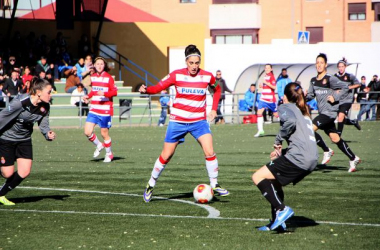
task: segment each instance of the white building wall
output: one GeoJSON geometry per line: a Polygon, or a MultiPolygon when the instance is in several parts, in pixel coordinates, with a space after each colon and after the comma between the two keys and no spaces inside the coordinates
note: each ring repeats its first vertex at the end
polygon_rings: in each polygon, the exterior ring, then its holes
{"type": "Polygon", "coordinates": [[[209,6],[209,29],[244,29],[261,28],[261,6],[257,4],[225,4],[227,5],[219,4],[214,4],[209,6]]]}

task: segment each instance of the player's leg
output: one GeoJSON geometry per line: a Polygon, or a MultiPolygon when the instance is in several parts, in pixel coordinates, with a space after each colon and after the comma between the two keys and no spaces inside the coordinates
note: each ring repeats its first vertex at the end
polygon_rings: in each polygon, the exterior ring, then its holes
{"type": "Polygon", "coordinates": [[[18,158],[17,161],[17,171],[14,171],[14,166],[4,167],[1,168],[2,172],[2,175],[7,179],[5,183],[0,190],[0,203],[2,203],[5,205],[14,205],[14,203],[9,201],[5,198],[5,195],[10,191],[14,189],[30,174],[32,166],[32,161],[33,160],[29,159],[18,158]]]}
{"type": "Polygon", "coordinates": [[[8,200],[5,196],[9,191],[10,191],[9,186],[17,172],[14,172],[14,165],[11,166],[2,166],[1,169],[1,174],[6,180],[2,187],[0,189],[0,203],[2,203],[4,205],[14,205],[16,204],[8,200]]]}
{"type": "Polygon", "coordinates": [[[99,156],[101,150],[104,148],[103,143],[100,142],[94,131],[94,129],[97,123],[99,122],[97,116],[91,113],[88,114],[84,128],[84,133],[87,137],[89,141],[93,143],[96,147],[96,148],[93,155],[94,158],[98,156],[99,156]]]}
{"type": "Polygon", "coordinates": [[[165,138],[163,149],[160,155],[156,161],[153,168],[152,172],[144,193],[143,197],[145,202],[149,202],[152,198],[153,190],[159,177],[162,173],[167,165],[174,154],[178,144],[184,142],[184,138],[187,133],[187,124],[174,122],[169,122],[165,138]]]}
{"type": "Polygon", "coordinates": [[[313,129],[315,133],[316,142],[319,147],[323,150],[324,154],[321,164],[327,164],[330,160],[333,155],[334,155],[334,151],[327,146],[320,134],[316,132],[320,127],[323,128],[326,122],[329,122],[329,119],[322,115],[319,115],[313,119],[313,129]]]}
{"type": "Polygon", "coordinates": [[[338,118],[337,131],[340,136],[342,133],[345,122],[345,118],[346,114],[343,112],[339,112],[338,114],[338,118]]]}
{"type": "Polygon", "coordinates": [[[112,161],[114,156],[113,155],[111,148],[112,143],[111,138],[109,135],[109,128],[101,128],[101,134],[103,138],[103,145],[105,149],[106,152],[104,162],[110,162],[112,161]]]}
{"type": "Polygon", "coordinates": [[[349,172],[353,172],[357,171],[356,167],[361,161],[361,159],[353,153],[353,152],[345,141],[335,132],[330,132],[329,135],[330,138],[338,147],[349,159],[350,160],[349,163],[350,167],[348,171],[349,172]]]}
{"type": "Polygon", "coordinates": [[[263,128],[264,120],[263,113],[265,109],[265,107],[262,107],[262,103],[260,100],[257,114],[257,125],[258,131],[254,136],[254,137],[258,137],[263,136],[265,132],[264,132],[263,128]]]}
{"type": "Polygon", "coordinates": [[[149,202],[152,198],[153,190],[155,186],[157,181],[164,170],[166,166],[169,162],[171,158],[174,154],[177,146],[179,142],[170,143],[168,142],[164,142],[163,150],[158,158],[155,163],[153,169],[151,173],[151,176],[145,189],[143,197],[145,202],[149,202]]]}

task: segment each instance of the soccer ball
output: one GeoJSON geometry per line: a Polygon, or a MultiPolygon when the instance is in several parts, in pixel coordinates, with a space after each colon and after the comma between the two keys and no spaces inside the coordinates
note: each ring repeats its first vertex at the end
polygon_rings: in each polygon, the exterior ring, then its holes
{"type": "Polygon", "coordinates": [[[194,190],[193,191],[193,196],[196,202],[199,203],[207,203],[211,201],[214,195],[213,189],[209,185],[205,184],[201,184],[197,186],[196,186],[194,190]]]}

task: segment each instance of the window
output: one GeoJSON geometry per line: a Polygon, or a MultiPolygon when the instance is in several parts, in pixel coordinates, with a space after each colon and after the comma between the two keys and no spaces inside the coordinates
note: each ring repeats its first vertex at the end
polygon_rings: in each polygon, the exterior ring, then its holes
{"type": "Polygon", "coordinates": [[[366,20],[366,3],[349,3],[348,6],[348,20],[366,20]]]}
{"type": "Polygon", "coordinates": [[[180,0],[180,3],[196,3],[196,0],[180,0]]]}
{"type": "Polygon", "coordinates": [[[375,14],[375,18],[374,21],[380,21],[380,2],[378,3],[372,3],[373,5],[373,9],[375,14]]]}
{"type": "Polygon", "coordinates": [[[309,44],[315,44],[321,42],[323,42],[323,27],[306,27],[306,31],[310,31],[309,44]]]}
{"type": "Polygon", "coordinates": [[[213,43],[216,44],[257,44],[258,42],[258,30],[256,29],[232,29],[230,30],[211,30],[211,34],[213,43]]]}

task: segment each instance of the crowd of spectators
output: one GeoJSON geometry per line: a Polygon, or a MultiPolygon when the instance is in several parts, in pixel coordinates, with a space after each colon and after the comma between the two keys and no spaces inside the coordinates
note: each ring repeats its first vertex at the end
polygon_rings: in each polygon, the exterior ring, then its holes
{"type": "Polygon", "coordinates": [[[50,41],[47,36],[43,34],[36,38],[35,32],[30,32],[27,36],[23,37],[20,32],[15,32],[9,43],[9,46],[3,46],[0,50],[0,109],[5,106],[5,101],[4,96],[12,96],[29,92],[31,82],[34,77],[44,78],[50,82],[53,87],[54,91],[57,91],[54,82],[66,77],[69,83],[73,84],[71,89],[65,93],[72,93],[82,81],[87,81],[86,86],[89,86],[89,76],[93,72],[91,47],[89,40],[86,35],[82,35],[81,39],[78,43],[78,52],[76,56],[80,60],[74,60],[72,54],[69,50],[68,45],[62,33],[58,32],[55,38],[50,41]]]}

